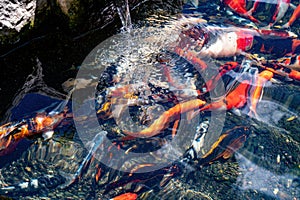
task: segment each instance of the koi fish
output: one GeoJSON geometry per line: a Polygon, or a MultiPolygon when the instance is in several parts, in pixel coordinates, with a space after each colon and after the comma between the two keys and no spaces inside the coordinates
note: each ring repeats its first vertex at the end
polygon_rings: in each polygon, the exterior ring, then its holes
{"type": "Polygon", "coordinates": [[[292,70],[292,68],[288,74],[288,77],[294,79],[292,80],[300,81],[300,72],[295,70],[292,70]]]}
{"type": "Polygon", "coordinates": [[[236,151],[243,145],[250,133],[250,129],[247,127],[241,126],[243,127],[236,127],[228,131],[220,136],[218,140],[214,143],[209,151],[204,155],[202,157],[199,161],[198,165],[203,165],[210,164],[215,161],[222,158],[226,160],[227,159],[236,151]]]}
{"type": "Polygon", "coordinates": [[[202,71],[206,69],[207,69],[207,64],[197,56],[198,55],[190,51],[185,51],[182,49],[178,47],[176,47],[174,51],[180,56],[186,59],[194,65],[196,69],[200,70],[198,71],[202,71]]]}
{"type": "Polygon", "coordinates": [[[65,188],[73,184],[76,180],[80,179],[84,170],[89,166],[92,161],[92,159],[97,150],[102,143],[103,141],[103,139],[107,133],[106,131],[102,131],[99,133],[93,138],[92,143],[90,149],[88,153],[84,158],[83,160],[74,174],[71,174],[60,172],[61,176],[64,177],[65,181],[64,183],[60,185],[60,188],[65,188]]]}
{"type": "Polygon", "coordinates": [[[124,133],[133,137],[152,137],[159,134],[163,130],[167,128],[170,122],[177,120],[180,116],[180,114],[185,113],[190,111],[194,111],[191,118],[195,117],[196,115],[203,111],[216,110],[230,110],[234,108],[241,108],[246,104],[247,100],[247,96],[248,90],[250,86],[249,81],[245,80],[241,83],[231,92],[223,99],[206,105],[205,106],[206,102],[199,99],[196,99],[181,103],[180,103],[166,111],[148,127],[139,132],[132,132],[125,130],[123,130],[124,133]]]}
{"type": "Polygon", "coordinates": [[[280,58],[280,59],[273,61],[274,62],[288,68],[298,71],[300,71],[300,55],[295,55],[293,56],[280,58]]]}
{"type": "Polygon", "coordinates": [[[289,54],[299,54],[300,52],[300,41],[299,39],[287,38],[276,38],[278,37],[264,38],[255,36],[254,39],[254,44],[251,50],[247,51],[252,53],[257,52],[265,53],[270,54],[274,54],[278,56],[281,56],[289,54]]]}
{"type": "Polygon", "coordinates": [[[225,57],[229,57],[241,54],[241,52],[243,52],[251,49],[253,43],[254,35],[259,35],[259,33],[255,31],[244,29],[246,30],[240,29],[242,30],[231,31],[225,32],[218,35],[214,43],[209,43],[203,47],[199,53],[199,55],[204,56],[210,56],[214,58],[225,57]]]}
{"type": "Polygon", "coordinates": [[[170,175],[170,177],[179,173],[180,168],[176,165],[171,165],[173,166],[168,166],[157,170],[145,173],[138,173],[128,174],[123,176],[119,179],[106,185],[104,193],[106,193],[111,190],[115,188],[122,187],[126,186],[128,183],[143,183],[140,185],[145,185],[150,184],[153,180],[157,181],[163,179],[166,174],[166,173],[170,175]]]}
{"type": "Polygon", "coordinates": [[[257,1],[259,0],[255,1],[252,8],[247,12],[249,16],[250,15],[251,15],[256,11],[259,4],[259,1],[257,1]]]}
{"type": "Polygon", "coordinates": [[[259,22],[256,18],[251,15],[250,14],[246,9],[246,4],[245,0],[221,0],[221,2],[227,6],[235,12],[242,16],[246,17],[247,18],[256,23],[260,23],[259,22]]]}
{"type": "Polygon", "coordinates": [[[6,186],[0,188],[0,194],[4,194],[5,195],[13,193],[15,194],[18,193],[26,193],[27,195],[30,193],[35,193],[41,190],[47,189],[51,189],[55,188],[60,185],[64,183],[65,179],[62,176],[58,175],[46,175],[33,179],[28,180],[30,181],[21,182],[19,183],[6,186]]]}
{"type": "Polygon", "coordinates": [[[235,89],[228,94],[225,98],[215,102],[210,103],[200,108],[197,112],[200,112],[212,110],[230,110],[234,108],[239,108],[243,107],[246,103],[247,102],[248,90],[250,86],[250,84],[248,80],[245,80],[239,84],[235,89]]]}
{"type": "Polygon", "coordinates": [[[204,92],[208,92],[215,88],[218,82],[223,76],[225,74],[231,70],[232,70],[241,66],[236,62],[228,62],[219,67],[219,73],[214,77],[207,81],[203,87],[202,86],[202,90],[204,90],[204,92]]]}
{"type": "Polygon", "coordinates": [[[125,130],[122,131],[127,135],[129,135],[135,137],[144,137],[142,138],[148,137],[152,137],[159,134],[161,131],[168,127],[169,123],[179,118],[182,113],[184,113],[198,109],[206,103],[206,102],[199,99],[196,99],[181,103],[178,104],[166,111],[148,127],[139,132],[132,132],[125,130]]]}
{"type": "Polygon", "coordinates": [[[290,5],[290,0],[277,0],[277,5],[276,10],[272,18],[273,22],[269,23],[268,28],[271,27],[281,19],[283,18],[288,9],[290,5]]]}
{"type": "Polygon", "coordinates": [[[277,74],[282,75],[280,76],[285,76],[294,80],[299,81],[300,81],[300,72],[296,70],[288,68],[284,66],[277,63],[278,64],[274,63],[270,63],[271,65],[271,67],[265,67],[265,69],[277,74]]]}
{"type": "Polygon", "coordinates": [[[244,52],[255,51],[260,51],[260,47],[272,48],[277,42],[288,43],[283,45],[278,45],[274,48],[276,52],[287,53],[291,51],[299,46],[294,38],[294,34],[288,31],[262,30],[257,29],[237,28],[228,27],[224,28],[209,26],[196,25],[189,29],[182,32],[182,33],[179,37],[178,45],[173,49],[177,54],[185,58],[193,64],[197,63],[200,70],[204,70],[208,66],[199,58],[204,57],[214,57],[212,58],[229,57],[239,55],[244,52]],[[285,51],[285,47],[288,49],[285,51]]]}
{"type": "Polygon", "coordinates": [[[283,27],[286,28],[290,27],[300,16],[300,5],[298,5],[296,9],[294,11],[290,19],[283,27]]]}
{"type": "Polygon", "coordinates": [[[270,80],[273,76],[273,72],[266,70],[264,70],[259,74],[256,82],[255,83],[255,89],[252,94],[251,96],[251,100],[250,113],[248,114],[254,113],[252,114],[256,115],[256,108],[260,98],[262,94],[263,86],[266,82],[266,81],[270,80]]]}
{"type": "Polygon", "coordinates": [[[137,194],[128,192],[129,193],[125,193],[112,198],[109,200],[136,200],[138,196],[137,194]]]}
{"type": "Polygon", "coordinates": [[[200,157],[198,156],[201,152],[202,147],[203,149],[204,143],[204,138],[206,134],[209,127],[209,122],[210,121],[206,120],[202,122],[197,127],[195,136],[191,146],[188,149],[184,154],[183,157],[182,161],[185,162],[189,162],[193,160],[196,160],[200,157]]]}
{"type": "MultiPolygon", "coordinates": [[[[240,15],[245,17],[256,23],[260,23],[257,19],[252,16],[253,12],[255,12],[259,4],[258,0],[255,1],[252,8],[248,11],[246,9],[246,1],[244,0],[223,0],[223,3],[230,8],[235,12],[240,15]]],[[[270,28],[271,27],[284,17],[284,16],[291,4],[290,0],[277,0],[276,3],[276,7],[275,12],[272,17],[272,20],[266,28],[270,28]]],[[[300,14],[300,10],[299,6],[298,6],[291,18],[290,21],[283,27],[288,27],[298,18],[300,14]]]]}
{"type": "Polygon", "coordinates": [[[17,146],[12,143],[17,143],[21,140],[35,135],[43,133],[43,138],[47,139],[52,136],[52,135],[54,131],[53,131],[62,121],[64,119],[70,116],[64,112],[49,116],[51,115],[48,116],[44,114],[37,114],[36,117],[26,120],[24,120],[18,123],[14,124],[7,124],[0,127],[0,156],[6,155],[7,153],[12,152],[8,149],[10,148],[14,148],[17,146]]]}

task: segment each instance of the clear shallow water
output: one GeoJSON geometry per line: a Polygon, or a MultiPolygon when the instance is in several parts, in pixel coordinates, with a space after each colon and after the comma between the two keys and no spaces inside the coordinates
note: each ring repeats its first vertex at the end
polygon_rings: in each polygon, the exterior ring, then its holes
{"type": "MultiPolygon", "coordinates": [[[[29,198],[47,197],[52,198],[90,198],[107,199],[125,192],[136,192],[140,199],[246,199],[290,199],[299,197],[299,118],[299,107],[297,103],[299,98],[299,84],[282,80],[281,84],[270,83],[265,87],[263,97],[257,109],[258,116],[254,118],[248,117],[249,105],[237,112],[226,112],[226,115],[206,113],[189,124],[185,115],[181,116],[178,138],[183,144],[170,146],[151,158],[160,162],[170,162],[160,169],[150,170],[143,173],[127,174],[142,162],[150,162],[136,155],[129,158],[110,156],[110,144],[106,143],[100,145],[95,158],[83,172],[81,178],[67,188],[60,189],[76,172],[85,161],[92,149],[91,144],[82,145],[82,135],[78,135],[72,122],[68,121],[57,128],[52,140],[44,141],[40,138],[29,138],[25,149],[17,148],[20,153],[14,156],[14,161],[5,161],[1,169],[1,185],[7,185],[46,176],[51,177],[48,182],[44,180],[50,187],[37,190],[30,188],[23,193],[13,191],[8,195],[18,199],[22,196],[29,198]],[[236,126],[251,126],[251,132],[244,145],[233,157],[226,161],[217,161],[209,165],[199,167],[196,162],[181,162],[183,152],[191,145],[196,127],[206,117],[210,122],[209,134],[204,138],[203,155],[223,132],[236,126]],[[112,169],[96,159],[112,162],[112,169]],[[100,180],[96,181],[94,176],[101,170],[100,180]],[[114,169],[117,165],[119,170],[114,169]]],[[[81,81],[80,89],[87,89],[87,85],[95,89],[94,81],[97,85],[95,92],[96,100],[90,96],[83,105],[82,117],[89,116],[85,106],[94,101],[97,111],[107,99],[108,94],[115,89],[129,84],[136,85],[126,92],[137,96],[142,100],[140,104],[130,107],[128,116],[119,114],[124,107],[116,107],[128,103],[128,98],[123,98],[114,109],[114,119],[99,119],[99,127],[105,131],[110,141],[118,142],[122,130],[128,130],[140,123],[150,124],[165,111],[184,99],[192,99],[196,97],[192,91],[202,86],[203,78],[212,74],[200,73],[189,62],[169,52],[183,27],[177,19],[162,16],[147,19],[144,23],[155,27],[133,29],[130,36],[125,33],[107,40],[105,48],[97,48],[94,54],[91,73],[81,81]],[[171,60],[170,65],[166,66],[156,58],[158,54],[171,60]],[[100,74],[118,74],[112,77],[118,84],[112,83],[110,79],[100,74]],[[168,69],[175,81],[170,83],[165,74],[168,69]],[[170,102],[174,95],[177,99],[170,102]],[[102,73],[96,71],[104,70],[102,73]]],[[[64,105],[68,97],[58,98],[56,93],[36,94],[27,92],[19,105],[12,109],[16,121],[33,115],[37,112],[52,112],[59,104],[64,105]],[[31,102],[44,102],[41,106],[31,102]]],[[[172,140],[170,127],[162,135],[147,139],[120,143],[124,151],[147,152],[151,149],[159,149],[164,144],[169,144],[172,140]]],[[[191,12],[201,12],[204,18],[216,26],[233,20],[230,16],[217,18],[213,15],[202,11],[203,7],[191,12]]],[[[235,58],[230,57],[219,59],[209,59],[210,67],[216,70],[220,64],[235,58]]],[[[231,87],[228,83],[241,77],[243,73],[237,72],[224,79],[225,90],[231,87]]],[[[86,140],[92,141],[97,131],[89,127],[86,133],[86,140]]],[[[223,95],[222,91],[218,90],[211,96],[203,98],[208,101],[223,95]]],[[[230,22],[238,26],[245,26],[243,22],[230,22]]],[[[237,57],[237,61],[242,62],[244,57],[237,57]]],[[[207,3],[204,7],[214,6],[207,3]]],[[[246,77],[254,75],[246,73],[246,77]]]]}

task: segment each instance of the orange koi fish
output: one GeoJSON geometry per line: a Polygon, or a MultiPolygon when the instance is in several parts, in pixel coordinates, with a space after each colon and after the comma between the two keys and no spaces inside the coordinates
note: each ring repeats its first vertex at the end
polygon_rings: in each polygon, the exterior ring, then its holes
{"type": "Polygon", "coordinates": [[[288,74],[288,77],[294,79],[292,80],[300,81],[300,72],[295,70],[291,70],[288,74]]]}
{"type": "Polygon", "coordinates": [[[99,117],[99,118],[103,119],[107,119],[111,117],[112,111],[111,113],[111,108],[112,102],[110,101],[106,101],[108,102],[105,102],[101,108],[97,111],[97,113],[99,117]]]}
{"type": "Polygon", "coordinates": [[[267,70],[263,70],[259,75],[255,84],[255,89],[251,96],[251,101],[250,112],[250,116],[252,112],[255,116],[256,115],[256,111],[257,103],[258,103],[262,93],[263,87],[264,84],[273,77],[273,72],[267,70]]]}
{"type": "Polygon", "coordinates": [[[22,139],[43,133],[49,133],[52,137],[53,131],[62,121],[64,119],[71,116],[66,115],[66,113],[60,113],[52,116],[47,116],[44,114],[39,114],[35,117],[19,123],[13,124],[7,124],[0,127],[0,156],[3,156],[7,154],[7,152],[11,152],[9,148],[15,148],[16,144],[22,139]]]}
{"type": "Polygon", "coordinates": [[[219,100],[219,101],[208,104],[199,109],[198,113],[199,112],[210,110],[230,110],[234,108],[240,108],[244,106],[246,104],[247,100],[247,95],[250,85],[249,81],[246,80],[241,83],[223,99],[219,100]]]}
{"type": "Polygon", "coordinates": [[[130,170],[130,172],[129,176],[132,176],[134,172],[135,173],[139,171],[137,170],[144,168],[153,166],[155,164],[147,163],[145,164],[140,164],[134,167],[132,167],[134,168],[130,170]]]}
{"type": "Polygon", "coordinates": [[[128,99],[128,94],[132,94],[130,95],[134,96],[133,94],[134,90],[135,90],[140,86],[142,85],[136,84],[129,84],[121,87],[117,87],[115,88],[110,92],[108,96],[113,98],[116,97],[122,97],[126,98],[127,97],[128,99]]]}
{"type": "Polygon", "coordinates": [[[225,160],[229,158],[236,151],[240,148],[241,148],[250,133],[250,131],[248,127],[236,127],[222,134],[219,138],[212,146],[210,150],[204,155],[202,157],[199,161],[199,165],[205,165],[210,164],[215,161],[219,159],[223,159],[225,160]]]}
{"type": "Polygon", "coordinates": [[[194,111],[192,118],[198,114],[203,111],[214,110],[230,110],[234,108],[241,108],[246,104],[247,100],[247,96],[248,90],[250,86],[249,81],[246,80],[241,83],[231,92],[223,99],[206,105],[205,106],[206,102],[199,99],[192,100],[178,104],[166,111],[148,127],[139,132],[132,132],[125,130],[123,130],[124,133],[133,137],[140,137],[144,138],[147,137],[151,137],[159,134],[163,130],[168,127],[169,123],[176,120],[180,117],[180,114],[185,113],[190,111],[194,111]]]}
{"type": "Polygon", "coordinates": [[[128,192],[129,193],[125,193],[112,198],[110,199],[113,200],[136,200],[138,195],[137,194],[128,192]]]}
{"type": "Polygon", "coordinates": [[[206,102],[199,99],[196,99],[181,103],[180,103],[166,111],[148,127],[143,130],[139,132],[132,132],[124,130],[122,131],[126,134],[135,137],[141,137],[143,138],[148,137],[152,137],[159,134],[161,131],[168,127],[169,123],[179,118],[182,113],[184,113],[198,109],[206,103],[206,102]]]}
{"type": "Polygon", "coordinates": [[[300,5],[298,5],[296,9],[294,11],[290,19],[283,27],[286,28],[290,27],[300,16],[300,5]]]}
{"type": "Polygon", "coordinates": [[[300,81],[300,72],[296,70],[290,68],[275,62],[276,63],[271,63],[272,66],[270,67],[263,67],[267,70],[280,75],[283,76],[287,76],[287,77],[297,81],[300,81]]]}

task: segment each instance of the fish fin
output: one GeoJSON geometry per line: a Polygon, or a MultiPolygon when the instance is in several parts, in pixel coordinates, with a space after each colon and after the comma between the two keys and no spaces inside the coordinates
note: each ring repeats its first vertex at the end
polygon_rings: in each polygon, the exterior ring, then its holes
{"type": "Polygon", "coordinates": [[[297,6],[291,3],[289,5],[294,11],[297,7],[297,6]]]}
{"type": "Polygon", "coordinates": [[[234,108],[230,110],[232,111],[231,112],[238,116],[241,116],[241,111],[238,109],[234,108]]]}
{"type": "Polygon", "coordinates": [[[136,139],[136,137],[129,135],[123,137],[122,136],[121,141],[127,141],[136,139]]]}
{"type": "MultiPolygon", "coordinates": [[[[282,84],[282,82],[276,79],[272,78],[270,80],[271,83],[278,84],[282,84]]],[[[286,78],[290,79],[287,77],[286,77],[286,78]]]]}

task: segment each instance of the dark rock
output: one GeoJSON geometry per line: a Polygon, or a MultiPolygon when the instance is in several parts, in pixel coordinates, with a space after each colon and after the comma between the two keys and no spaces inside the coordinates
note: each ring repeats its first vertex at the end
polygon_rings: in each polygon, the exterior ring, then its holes
{"type": "MultiPolygon", "coordinates": [[[[18,91],[24,84],[28,75],[32,73],[33,69],[37,65],[36,60],[38,58],[42,64],[44,80],[48,86],[63,92],[61,84],[70,78],[74,78],[76,74],[76,67],[80,66],[86,55],[98,44],[107,38],[119,31],[122,26],[116,10],[115,4],[120,4],[116,1],[102,0],[58,0],[60,1],[52,0],[5,0],[0,5],[5,9],[0,9],[0,65],[2,69],[0,75],[1,82],[0,87],[0,121],[3,120],[3,116],[7,109],[12,106],[11,103],[18,91]],[[16,15],[13,12],[24,7],[27,13],[30,10],[33,16],[27,17],[11,18],[16,15]],[[31,2],[32,6],[28,6],[31,2]]],[[[137,24],[137,20],[143,20],[146,16],[163,11],[171,13],[175,13],[176,9],[180,6],[180,0],[169,1],[151,0],[147,1],[129,0],[129,6],[131,10],[131,17],[134,24],[137,24]]]]}

